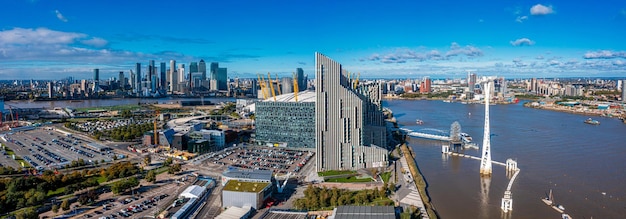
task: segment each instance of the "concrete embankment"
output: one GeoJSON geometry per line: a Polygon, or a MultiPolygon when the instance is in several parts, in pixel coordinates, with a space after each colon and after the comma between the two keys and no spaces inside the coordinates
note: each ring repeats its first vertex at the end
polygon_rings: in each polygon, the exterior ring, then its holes
{"type": "Polygon", "coordinates": [[[437,214],[434,207],[430,201],[430,197],[428,195],[427,190],[427,184],[417,165],[415,161],[415,156],[412,150],[404,143],[400,147],[403,155],[407,162],[411,175],[418,190],[427,212],[429,218],[435,218],[433,219],[439,218],[437,214]]]}

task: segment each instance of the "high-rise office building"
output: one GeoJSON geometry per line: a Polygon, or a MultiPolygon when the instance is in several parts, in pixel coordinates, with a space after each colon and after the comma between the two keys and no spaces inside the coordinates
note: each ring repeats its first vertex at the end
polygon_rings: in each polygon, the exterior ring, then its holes
{"type": "Polygon", "coordinates": [[[307,89],[306,81],[306,77],[304,75],[303,69],[301,68],[297,68],[296,71],[297,80],[299,91],[303,91],[307,89]]]}
{"type": "Polygon", "coordinates": [[[160,87],[162,90],[166,90],[167,88],[167,84],[166,67],[166,63],[164,62],[160,62],[160,87]]]}
{"type": "Polygon", "coordinates": [[[360,84],[355,89],[353,81],[348,78],[347,73],[340,64],[317,52],[315,56],[316,68],[316,150],[317,154],[316,165],[317,171],[334,170],[354,170],[362,168],[383,167],[387,165],[388,160],[386,147],[387,141],[381,102],[382,94],[378,83],[360,84]]]}
{"type": "Polygon", "coordinates": [[[281,86],[281,93],[284,94],[293,93],[294,91],[294,89],[293,78],[289,77],[283,77],[280,82],[281,86]]]}
{"type": "Polygon", "coordinates": [[[202,58],[198,64],[198,68],[197,72],[201,72],[202,74],[201,80],[204,81],[206,80],[206,72],[207,74],[206,64],[204,60],[202,58]]]}
{"type": "Polygon", "coordinates": [[[218,87],[218,74],[219,64],[216,62],[211,62],[210,67],[210,76],[211,84],[215,84],[217,86],[211,86],[210,89],[213,90],[219,90],[218,87]]]}
{"type": "Polygon", "coordinates": [[[179,64],[178,71],[178,81],[181,82],[185,81],[185,64],[179,64]]]}
{"type": "Polygon", "coordinates": [[[149,63],[147,71],[148,70],[147,80],[149,81],[149,84],[153,84],[152,81],[153,77],[155,74],[154,69],[155,71],[155,62],[154,60],[150,60],[149,63]]]}
{"type": "Polygon", "coordinates": [[[474,92],[476,82],[477,78],[476,74],[472,73],[469,73],[468,71],[468,79],[467,77],[469,92],[474,92]]]}
{"type": "Polygon", "coordinates": [[[227,68],[218,68],[218,90],[223,91],[227,91],[228,89],[228,81],[227,72],[227,68]]]}
{"type": "Polygon", "coordinates": [[[99,92],[99,69],[93,69],[94,75],[94,84],[93,89],[92,89],[94,93],[99,92]]]}
{"type": "Polygon", "coordinates": [[[141,63],[136,63],[135,70],[135,75],[136,82],[135,80],[136,86],[135,85],[136,90],[136,93],[140,95],[142,90],[141,81],[142,81],[141,76],[141,63]]]}
{"type": "Polygon", "coordinates": [[[121,90],[125,90],[125,80],[126,80],[124,76],[124,72],[122,71],[119,72],[118,81],[118,85],[121,90]]]}

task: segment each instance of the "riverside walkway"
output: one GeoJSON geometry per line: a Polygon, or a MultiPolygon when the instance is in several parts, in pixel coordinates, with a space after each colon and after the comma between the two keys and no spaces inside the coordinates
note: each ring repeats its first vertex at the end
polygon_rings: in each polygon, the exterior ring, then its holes
{"type": "Polygon", "coordinates": [[[402,169],[407,171],[408,173],[402,174],[404,180],[398,184],[404,185],[396,192],[399,198],[400,204],[407,206],[416,206],[420,211],[423,218],[428,219],[429,217],[425,207],[424,203],[414,182],[412,178],[410,173],[408,164],[405,156],[401,156],[400,162],[402,169]]]}

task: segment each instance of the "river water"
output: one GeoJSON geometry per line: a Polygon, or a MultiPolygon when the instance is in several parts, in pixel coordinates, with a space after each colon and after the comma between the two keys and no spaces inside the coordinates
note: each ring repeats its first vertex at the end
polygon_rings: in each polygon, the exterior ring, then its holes
{"type": "MultiPolygon", "coordinates": [[[[442,218],[561,218],[559,213],[547,206],[540,200],[552,188],[554,200],[566,208],[566,212],[574,218],[626,218],[626,125],[619,120],[611,118],[593,117],[602,123],[597,126],[582,123],[588,116],[526,108],[519,103],[514,105],[499,105],[491,106],[490,111],[492,160],[503,162],[508,158],[516,159],[521,170],[512,187],[513,203],[513,211],[506,214],[500,209],[501,201],[509,179],[503,166],[493,165],[493,175],[489,178],[481,178],[479,174],[479,160],[440,154],[442,142],[412,138],[407,141],[416,153],[416,160],[428,184],[428,191],[434,205],[442,218]]],[[[471,135],[477,144],[482,145],[484,118],[484,104],[445,103],[441,101],[415,100],[386,100],[384,105],[393,111],[401,127],[433,134],[438,130],[449,132],[451,123],[457,120],[461,125],[462,131],[471,135]],[[424,125],[416,125],[416,118],[424,121],[424,125]]],[[[468,149],[463,152],[480,158],[479,150],[468,149]]]]}

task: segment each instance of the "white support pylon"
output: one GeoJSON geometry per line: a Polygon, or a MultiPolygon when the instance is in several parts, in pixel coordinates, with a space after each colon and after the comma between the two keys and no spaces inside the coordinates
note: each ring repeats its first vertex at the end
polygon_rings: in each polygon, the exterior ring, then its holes
{"type": "Polygon", "coordinates": [[[490,96],[491,90],[491,85],[493,82],[489,77],[485,83],[484,89],[485,97],[485,114],[484,133],[483,142],[480,171],[480,175],[492,175],[492,166],[490,148],[490,133],[489,110],[490,102],[491,94],[490,96]]]}

